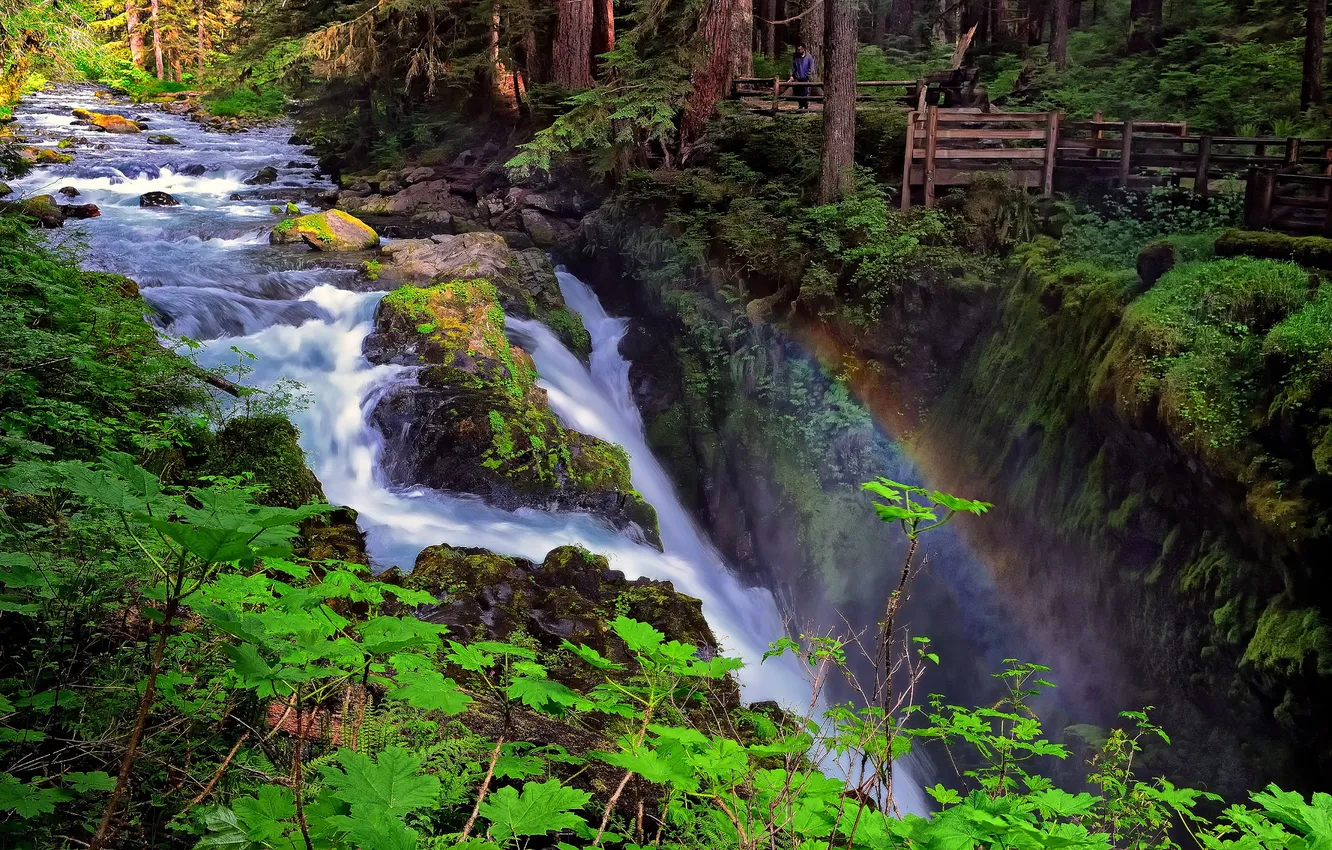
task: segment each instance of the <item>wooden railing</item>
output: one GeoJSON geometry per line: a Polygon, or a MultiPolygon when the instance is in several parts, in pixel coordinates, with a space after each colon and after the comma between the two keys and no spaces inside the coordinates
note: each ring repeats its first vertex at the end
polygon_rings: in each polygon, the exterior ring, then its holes
{"type": "MultiPolygon", "coordinates": [[[[824,99],[822,92],[823,83],[819,81],[801,82],[788,82],[778,77],[766,78],[736,78],[732,80],[730,98],[741,102],[752,112],[775,115],[781,111],[781,104],[822,104],[824,99]],[[803,89],[803,94],[796,93],[803,89]]],[[[914,98],[920,82],[914,80],[898,81],[861,81],[856,83],[856,95],[857,109],[869,106],[899,104],[907,98],[914,98]],[[892,89],[902,89],[903,93],[895,93],[892,89]]]]}
{"type": "Polygon", "coordinates": [[[1273,169],[1254,168],[1247,177],[1244,216],[1246,227],[1253,230],[1272,229],[1298,235],[1315,234],[1332,237],[1332,176],[1284,172],[1273,169]]]}
{"type": "Polygon", "coordinates": [[[1058,113],[983,113],[973,110],[951,110],[930,106],[923,111],[912,111],[908,117],[908,132],[904,160],[902,210],[910,209],[912,201],[910,187],[922,186],[924,206],[933,207],[937,186],[967,185],[982,173],[1002,170],[1010,175],[1015,184],[1048,192],[1053,191],[1060,117],[1058,113]]]}

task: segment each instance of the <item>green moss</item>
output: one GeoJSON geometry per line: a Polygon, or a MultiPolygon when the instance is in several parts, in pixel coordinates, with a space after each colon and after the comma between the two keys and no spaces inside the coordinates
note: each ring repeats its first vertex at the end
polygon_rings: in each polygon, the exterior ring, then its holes
{"type": "MultiPolygon", "coordinates": [[[[586,357],[591,354],[591,338],[580,317],[565,308],[559,308],[548,311],[542,320],[577,356],[586,357]]],[[[535,312],[535,304],[532,311],[535,312]]]]}
{"type": "Polygon", "coordinates": [[[1274,602],[1260,617],[1256,630],[1245,651],[1244,662],[1265,671],[1296,677],[1307,669],[1316,670],[1320,676],[1332,675],[1332,632],[1321,612],[1314,608],[1291,610],[1284,609],[1274,602]]]}
{"type": "Polygon", "coordinates": [[[1229,257],[1244,255],[1275,260],[1289,261],[1314,268],[1332,270],[1332,239],[1316,236],[1297,237],[1262,231],[1227,230],[1215,242],[1216,255],[1229,257]]]}
{"type": "Polygon", "coordinates": [[[363,262],[361,267],[363,273],[367,279],[372,281],[377,280],[382,269],[382,264],[377,260],[371,259],[363,262]]]}
{"type": "Polygon", "coordinates": [[[304,454],[299,444],[299,431],[286,417],[277,415],[263,415],[232,420],[213,437],[199,471],[200,475],[235,476],[254,473],[253,482],[266,488],[259,500],[265,504],[287,507],[297,507],[324,497],[318,480],[306,465],[304,454]]]}
{"type": "Polygon", "coordinates": [[[295,226],[295,221],[291,219],[287,219],[275,225],[274,232],[281,234],[286,234],[292,231],[295,226]]]}

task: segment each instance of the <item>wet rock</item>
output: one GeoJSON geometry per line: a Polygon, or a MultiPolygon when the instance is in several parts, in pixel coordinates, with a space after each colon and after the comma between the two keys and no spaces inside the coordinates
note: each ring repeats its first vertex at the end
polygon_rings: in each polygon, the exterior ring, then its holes
{"type": "Polygon", "coordinates": [[[556,651],[565,639],[592,647],[610,659],[626,663],[631,657],[620,639],[606,624],[614,612],[654,625],[669,639],[697,646],[707,655],[719,652],[717,641],[702,612],[700,601],[677,592],[669,581],[627,580],[621,572],[610,570],[605,558],[577,547],[564,546],[551,550],[540,563],[497,555],[486,549],[431,546],[419,553],[413,571],[400,579],[405,586],[435,594],[440,603],[417,611],[421,619],[447,625],[464,640],[508,640],[517,630],[534,638],[547,650],[556,651]]]}
{"type": "Polygon", "coordinates": [[[499,235],[503,237],[506,243],[510,248],[520,251],[530,249],[534,247],[533,241],[527,234],[516,231],[499,231],[499,235]]]}
{"type": "Polygon", "coordinates": [[[207,167],[202,164],[192,164],[182,168],[179,173],[186,176],[196,177],[201,176],[207,172],[207,167]]]}
{"type": "Polygon", "coordinates": [[[106,132],[121,134],[133,134],[141,132],[141,126],[134,121],[119,115],[99,113],[83,109],[74,109],[72,113],[74,117],[106,132]]]}
{"type": "Polygon", "coordinates": [[[79,204],[59,205],[63,215],[66,219],[86,219],[100,216],[100,208],[95,204],[79,204]]]}
{"type": "Polygon", "coordinates": [[[412,215],[411,221],[429,226],[434,233],[448,234],[453,232],[454,220],[452,213],[442,211],[429,211],[412,215]]]}
{"type": "Polygon", "coordinates": [[[401,175],[404,182],[409,185],[433,180],[435,176],[435,169],[425,166],[421,166],[410,169],[404,169],[401,175]]]}
{"type": "Polygon", "coordinates": [[[179,101],[165,104],[161,107],[166,113],[176,115],[186,115],[198,111],[200,107],[198,103],[189,101],[179,101]]]}
{"type": "Polygon", "coordinates": [[[339,210],[329,210],[286,220],[277,225],[270,235],[270,244],[281,244],[303,242],[315,250],[337,252],[363,250],[379,245],[379,236],[373,229],[358,219],[339,210]]]}
{"type": "Polygon", "coordinates": [[[298,133],[291,135],[287,141],[287,144],[295,146],[307,146],[310,144],[307,138],[301,134],[298,133]]]}
{"type": "Polygon", "coordinates": [[[6,183],[0,180],[0,197],[5,197],[12,193],[12,188],[6,183]]]}
{"type": "Polygon", "coordinates": [[[181,143],[173,137],[167,134],[152,134],[147,139],[147,143],[155,145],[178,145],[181,143]]]}
{"type": "Polygon", "coordinates": [[[51,194],[43,194],[10,202],[0,203],[0,212],[16,212],[20,215],[33,219],[43,228],[53,228],[62,227],[64,220],[64,213],[51,194]]]}
{"type": "Polygon", "coordinates": [[[322,203],[331,200],[336,191],[312,187],[291,187],[281,186],[272,188],[248,190],[240,194],[243,199],[262,200],[278,200],[316,202],[322,203]]]}
{"type": "Polygon", "coordinates": [[[167,207],[180,205],[180,202],[168,193],[160,191],[150,191],[139,196],[139,207],[167,207]]]}
{"type": "Polygon", "coordinates": [[[499,292],[488,280],[453,280],[424,288],[403,286],[381,300],[374,331],[365,341],[365,354],[372,362],[424,365],[415,383],[396,384],[377,405],[370,418],[387,440],[385,470],[391,481],[405,486],[415,484],[477,494],[506,509],[521,507],[590,511],[621,528],[636,529],[645,540],[659,546],[655,512],[631,487],[627,454],[620,447],[563,427],[550,408],[544,390],[536,386],[536,372],[530,356],[507,340],[499,292]]]}
{"type": "Polygon", "coordinates": [[[229,200],[239,201],[244,199],[242,197],[239,193],[233,193],[229,196],[229,200]]]}
{"type": "Polygon", "coordinates": [[[262,167],[255,175],[245,181],[246,185],[261,185],[272,184],[277,180],[278,174],[277,169],[271,166],[262,167]]]}
{"type": "Polygon", "coordinates": [[[73,155],[46,148],[32,147],[20,147],[17,152],[23,159],[38,165],[51,165],[72,163],[74,159],[73,155]]]}
{"type": "Polygon", "coordinates": [[[76,187],[70,186],[64,186],[57,191],[63,196],[72,198],[80,195],[79,191],[76,187]]]}

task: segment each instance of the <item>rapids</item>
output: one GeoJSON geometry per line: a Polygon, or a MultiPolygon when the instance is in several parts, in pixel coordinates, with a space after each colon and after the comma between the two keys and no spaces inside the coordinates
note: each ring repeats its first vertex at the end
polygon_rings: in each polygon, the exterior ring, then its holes
{"type": "MultiPolygon", "coordinates": [[[[658,511],[664,552],[657,552],[585,514],[498,510],[478,498],[423,488],[390,488],[380,476],[381,441],[366,417],[392,382],[414,380],[411,368],[371,365],[360,353],[381,293],[358,291],[353,269],[325,267],[333,260],[300,247],[270,247],[266,235],[276,221],[268,200],[231,200],[259,168],[272,165],[280,171],[277,185],[328,189],[305,150],[286,143],[291,129],[275,126],[233,135],[206,132],[189,120],[145,107],[109,106],[86,89],[61,89],[30,96],[17,111],[18,130],[40,145],[51,146],[74,134],[85,138],[72,164],[40,169],[11,185],[29,196],[72,186],[80,192],[75,202],[99,204],[102,216],[52,232],[55,241],[82,240],[84,265],[135,278],[168,345],[188,336],[203,343],[195,355],[205,367],[245,363],[245,383],[269,387],[282,380],[302,383],[307,404],[291,416],[302,432],[302,446],[330,501],[355,508],[376,568],[411,567],[420,549],[437,544],[481,547],[538,561],[553,547],[573,543],[605,555],[624,574],[670,580],[679,591],[697,597],[724,650],[745,660],[741,683],[747,700],[774,700],[801,713],[809,706],[810,688],[797,664],[762,660],[763,651],[787,630],[771,592],[742,585],[678,500],[667,475],[648,449],[628,381],[629,364],[617,352],[626,322],[606,315],[593,291],[565,271],[557,275],[569,307],[582,315],[594,342],[589,369],[538,322],[509,319],[510,330],[533,355],[553,408],[567,425],[622,445],[630,455],[634,485],[658,511]],[[147,135],[108,135],[71,127],[71,108],[115,111],[148,123],[151,133],[169,133],[180,145],[148,145],[147,135]],[[153,190],[169,192],[182,203],[176,208],[139,208],[138,195],[153,190]],[[198,164],[206,170],[197,177],[183,173],[198,164]]],[[[923,814],[928,809],[908,765],[898,765],[898,807],[923,814]]]]}

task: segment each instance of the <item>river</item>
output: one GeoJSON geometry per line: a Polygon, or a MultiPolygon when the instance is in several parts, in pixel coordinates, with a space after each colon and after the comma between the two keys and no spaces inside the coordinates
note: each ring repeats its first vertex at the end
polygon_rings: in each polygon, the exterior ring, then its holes
{"type": "MultiPolygon", "coordinates": [[[[386,484],[380,470],[381,440],[366,418],[390,384],[413,378],[403,366],[372,366],[361,351],[382,292],[366,291],[354,268],[339,268],[337,259],[302,247],[270,247],[267,235],[276,221],[268,200],[235,200],[246,179],[267,165],[279,170],[278,185],[330,189],[305,149],[289,144],[290,127],[275,126],[232,135],[205,131],[192,121],[144,106],[109,105],[85,88],[63,88],[27,97],[16,112],[19,130],[37,145],[51,147],[73,134],[92,144],[76,146],[74,163],[40,169],[11,185],[28,196],[74,187],[78,203],[97,203],[102,215],[52,232],[56,242],[80,241],[84,265],[136,279],[167,344],[185,336],[203,343],[196,356],[205,367],[245,363],[245,383],[268,388],[280,381],[299,381],[307,403],[291,415],[302,432],[302,446],[330,501],[356,509],[375,568],[411,567],[421,548],[438,544],[487,549],[539,561],[553,547],[574,543],[604,555],[627,576],[670,580],[679,591],[701,599],[705,615],[726,652],[747,662],[739,677],[747,700],[774,700],[802,712],[809,702],[810,687],[796,664],[761,660],[769,643],[787,632],[772,595],[765,589],[745,587],[678,501],[670,481],[646,445],[641,421],[629,390],[628,364],[617,350],[626,322],[606,315],[594,293],[574,276],[561,271],[558,282],[570,308],[582,315],[593,342],[590,365],[583,364],[538,322],[509,319],[510,332],[533,356],[555,413],[569,426],[620,444],[630,454],[633,484],[658,511],[664,552],[642,544],[586,514],[499,510],[474,497],[420,487],[396,488],[386,484]],[[147,120],[149,133],[112,135],[73,125],[70,110],[81,107],[147,120]],[[140,208],[138,196],[151,190],[171,193],[181,206],[140,208]],[[168,133],[179,145],[154,145],[147,138],[168,133]]],[[[900,809],[925,812],[924,798],[907,765],[900,765],[895,784],[900,809]]]]}

